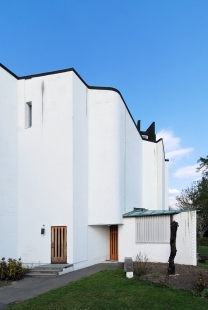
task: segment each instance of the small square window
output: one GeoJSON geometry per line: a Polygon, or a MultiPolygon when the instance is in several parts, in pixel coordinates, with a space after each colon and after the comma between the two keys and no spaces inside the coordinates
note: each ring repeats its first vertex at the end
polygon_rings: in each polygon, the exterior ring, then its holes
{"type": "Polygon", "coordinates": [[[32,102],[26,102],[25,105],[25,128],[30,128],[32,125],[32,102]]]}

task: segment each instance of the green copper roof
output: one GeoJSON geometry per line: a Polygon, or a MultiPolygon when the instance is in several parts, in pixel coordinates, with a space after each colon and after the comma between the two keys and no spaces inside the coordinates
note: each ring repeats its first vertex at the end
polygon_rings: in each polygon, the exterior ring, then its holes
{"type": "Polygon", "coordinates": [[[169,215],[177,214],[183,211],[181,210],[148,210],[139,208],[135,208],[133,211],[123,214],[124,219],[125,218],[128,217],[135,217],[152,216],[169,215]]]}

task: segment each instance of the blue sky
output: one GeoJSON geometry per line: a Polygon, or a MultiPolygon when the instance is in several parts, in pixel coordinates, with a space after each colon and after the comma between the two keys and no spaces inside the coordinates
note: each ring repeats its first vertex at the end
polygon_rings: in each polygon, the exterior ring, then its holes
{"type": "Polygon", "coordinates": [[[196,163],[200,156],[205,157],[208,153],[208,13],[208,0],[202,0],[119,0],[104,1],[96,0],[49,0],[0,0],[0,62],[16,74],[20,76],[74,67],[88,85],[116,87],[120,90],[135,120],[141,119],[142,131],[146,129],[155,120],[158,137],[164,137],[166,157],[170,159],[169,180],[171,201],[173,205],[174,197],[182,189],[190,185],[199,175],[195,173],[196,163]]]}

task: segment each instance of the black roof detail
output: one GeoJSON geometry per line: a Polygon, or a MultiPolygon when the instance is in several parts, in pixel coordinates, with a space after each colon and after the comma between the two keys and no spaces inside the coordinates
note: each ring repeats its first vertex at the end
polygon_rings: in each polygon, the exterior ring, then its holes
{"type": "Polygon", "coordinates": [[[143,140],[147,140],[152,142],[156,142],[155,127],[155,122],[152,122],[152,123],[148,128],[146,131],[141,131],[140,128],[141,122],[139,119],[137,123],[137,128],[143,140]]]}
{"type": "MultiPolygon", "coordinates": [[[[20,77],[16,75],[6,67],[2,64],[0,62],[0,67],[1,67],[10,74],[14,77],[19,80],[24,79],[30,79],[35,77],[39,77],[43,76],[56,74],[60,73],[69,72],[71,71],[75,73],[81,81],[85,84],[88,89],[107,90],[113,91],[117,92],[120,96],[132,120],[140,135],[143,140],[147,140],[142,138],[142,134],[140,133],[144,133],[150,136],[150,139],[146,141],[157,143],[162,140],[163,142],[163,139],[158,139],[160,140],[156,141],[155,128],[155,122],[152,123],[149,127],[146,132],[144,132],[140,131],[140,121],[136,124],[126,103],[122,95],[118,89],[111,87],[95,86],[91,86],[87,84],[77,72],[74,68],[70,68],[61,70],[54,71],[37,74],[29,75],[20,77]]],[[[163,145],[163,151],[164,149],[164,143],[163,145]]],[[[169,161],[165,159],[165,157],[163,158],[167,161],[169,161]]],[[[165,156],[165,152],[164,151],[164,156],[165,156]]]]}

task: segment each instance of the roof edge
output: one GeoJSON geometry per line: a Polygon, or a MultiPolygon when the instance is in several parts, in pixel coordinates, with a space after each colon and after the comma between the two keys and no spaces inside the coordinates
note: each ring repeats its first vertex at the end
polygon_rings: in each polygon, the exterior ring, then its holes
{"type": "MultiPolygon", "coordinates": [[[[49,75],[57,74],[61,73],[70,72],[70,71],[74,72],[77,76],[85,85],[88,89],[97,90],[108,90],[117,92],[120,96],[134,124],[142,140],[148,141],[144,139],[142,139],[142,136],[138,130],[137,125],[126,103],[121,93],[118,89],[113,87],[93,86],[88,85],[84,80],[78,73],[74,68],[71,68],[53,71],[36,74],[24,76],[19,77],[1,63],[0,62],[0,67],[1,67],[14,77],[19,80],[26,79],[30,79],[35,77],[39,77],[49,75]]],[[[160,139],[154,142],[153,141],[149,141],[149,142],[156,143],[160,142],[162,139],[163,146],[164,160],[167,161],[169,161],[165,159],[165,156],[164,145],[162,137],[160,139]]]]}
{"type": "Polygon", "coordinates": [[[71,68],[53,71],[36,74],[31,75],[23,76],[20,77],[16,75],[2,64],[1,62],[0,65],[0,66],[14,77],[19,80],[26,79],[30,79],[35,77],[39,77],[49,75],[57,74],[61,73],[70,72],[70,71],[74,72],[77,76],[85,85],[88,89],[103,90],[108,90],[117,92],[120,96],[135,126],[137,128],[135,121],[120,91],[117,89],[113,87],[94,86],[91,86],[87,84],[84,80],[78,73],[74,68],[71,68]]]}
{"type": "Polygon", "coordinates": [[[20,78],[16,75],[6,67],[1,63],[0,62],[0,67],[1,67],[10,74],[17,79],[18,79],[20,78]]]}
{"type": "Polygon", "coordinates": [[[126,213],[122,215],[124,219],[125,218],[140,217],[155,216],[172,215],[181,213],[186,212],[190,212],[195,211],[197,210],[191,210],[193,209],[188,210],[184,210],[180,209],[176,210],[151,210],[143,209],[143,212],[141,208],[134,208],[134,210],[126,213]]]}

